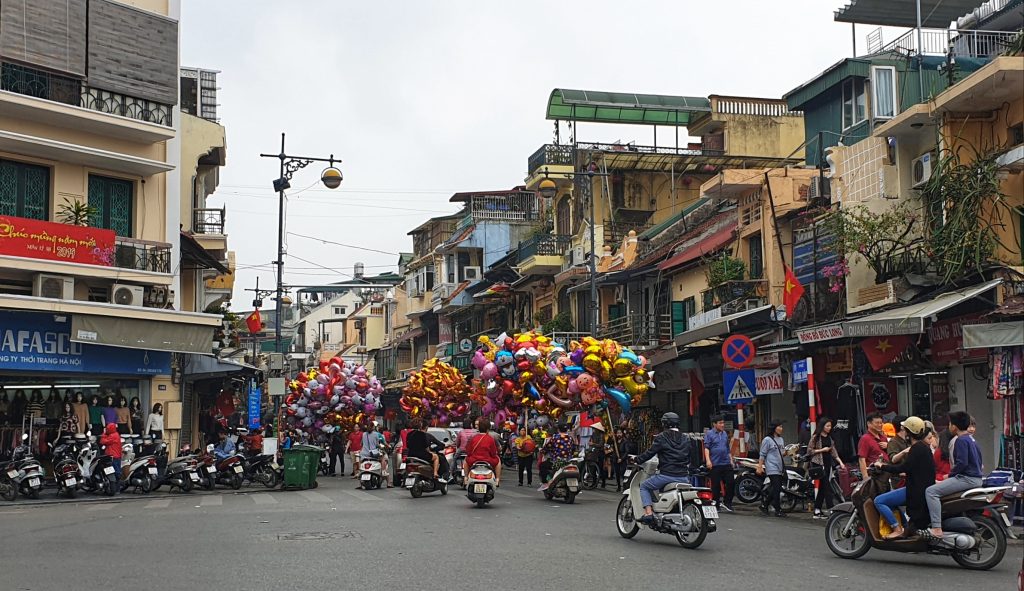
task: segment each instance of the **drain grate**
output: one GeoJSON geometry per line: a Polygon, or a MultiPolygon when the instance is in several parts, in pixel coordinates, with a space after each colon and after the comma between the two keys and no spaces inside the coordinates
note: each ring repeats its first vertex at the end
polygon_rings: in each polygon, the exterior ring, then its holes
{"type": "Polygon", "coordinates": [[[348,539],[355,539],[362,538],[361,533],[354,531],[342,531],[340,532],[300,532],[277,534],[277,541],[314,541],[325,540],[348,539]]]}

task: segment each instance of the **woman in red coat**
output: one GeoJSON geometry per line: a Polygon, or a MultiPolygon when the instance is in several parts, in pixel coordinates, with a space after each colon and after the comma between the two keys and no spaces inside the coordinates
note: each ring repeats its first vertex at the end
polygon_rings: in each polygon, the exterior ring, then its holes
{"type": "Polygon", "coordinates": [[[496,486],[500,483],[502,465],[498,453],[497,446],[494,439],[489,432],[491,425],[490,421],[484,417],[480,417],[477,422],[478,434],[473,437],[466,446],[467,456],[463,465],[470,468],[477,462],[484,462],[490,465],[495,472],[496,486]]]}
{"type": "Polygon", "coordinates": [[[122,453],[121,436],[118,432],[117,423],[108,423],[105,428],[105,432],[99,439],[100,445],[105,446],[105,455],[112,457],[112,463],[118,478],[121,478],[121,463],[123,452],[122,453]]]}

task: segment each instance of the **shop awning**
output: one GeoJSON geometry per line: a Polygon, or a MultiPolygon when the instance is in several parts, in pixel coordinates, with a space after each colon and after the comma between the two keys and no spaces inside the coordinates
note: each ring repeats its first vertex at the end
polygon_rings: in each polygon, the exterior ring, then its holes
{"type": "Polygon", "coordinates": [[[773,306],[769,305],[722,317],[697,328],[681,333],[675,337],[675,343],[679,346],[688,345],[695,342],[732,333],[744,329],[768,325],[771,321],[773,306]]]}
{"type": "Polygon", "coordinates": [[[255,373],[259,371],[256,367],[243,363],[226,359],[221,359],[206,355],[188,355],[188,360],[183,372],[184,376],[194,379],[202,379],[225,376],[237,373],[255,373]]]}
{"type": "Polygon", "coordinates": [[[549,98],[546,113],[547,120],[567,120],[591,122],[649,125],[687,126],[691,120],[711,111],[710,100],[705,97],[693,97],[562,89],[554,89],[549,98]]]}
{"type": "Polygon", "coordinates": [[[736,229],[735,226],[727,226],[705,237],[698,242],[675,255],[658,265],[658,269],[663,271],[672,269],[679,266],[695,260],[701,257],[719,250],[732,241],[736,229]]]}
{"type": "Polygon", "coordinates": [[[962,345],[964,349],[974,349],[996,347],[1024,346],[1024,321],[1011,321],[1002,323],[974,324],[962,326],[962,345]]]}
{"type": "Polygon", "coordinates": [[[900,27],[917,27],[917,7],[920,3],[921,27],[945,29],[960,17],[982,4],[981,0],[848,0],[847,4],[835,11],[834,20],[840,22],[900,27]]]}
{"type": "Polygon", "coordinates": [[[925,327],[925,320],[994,288],[1001,283],[1002,279],[995,279],[979,285],[944,293],[930,300],[877,313],[842,323],[846,337],[866,337],[924,333],[925,327]]]}
{"type": "Polygon", "coordinates": [[[73,314],[71,320],[71,342],[161,351],[207,355],[212,354],[214,327],[206,325],[187,324],[143,319],[73,314]]]}

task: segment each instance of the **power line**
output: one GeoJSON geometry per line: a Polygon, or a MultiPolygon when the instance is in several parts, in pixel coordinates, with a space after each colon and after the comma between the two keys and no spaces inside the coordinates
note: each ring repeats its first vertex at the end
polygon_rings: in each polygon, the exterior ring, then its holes
{"type": "MultiPolygon", "coordinates": [[[[352,245],[336,242],[317,237],[291,232],[287,232],[288,235],[314,240],[318,241],[325,244],[330,244],[354,249],[383,254],[395,256],[399,256],[399,253],[380,250],[371,248],[352,245]]],[[[308,261],[304,261],[313,264],[318,265],[318,263],[308,261]]]]}

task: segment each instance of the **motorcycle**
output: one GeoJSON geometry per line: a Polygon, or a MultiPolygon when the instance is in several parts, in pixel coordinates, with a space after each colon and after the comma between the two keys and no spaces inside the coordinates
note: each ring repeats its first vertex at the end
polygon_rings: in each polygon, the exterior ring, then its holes
{"type": "Polygon", "coordinates": [[[216,462],[215,466],[217,471],[215,479],[215,483],[227,486],[234,490],[240,489],[243,481],[244,468],[242,462],[242,458],[235,453],[216,462]]]}
{"type": "Polygon", "coordinates": [[[451,462],[452,482],[462,488],[466,487],[464,464],[467,454],[464,450],[454,452],[451,462]]]}
{"type": "Polygon", "coordinates": [[[597,450],[593,449],[589,449],[584,451],[582,449],[578,458],[578,470],[582,475],[582,484],[584,489],[589,490],[595,490],[601,481],[600,471],[604,468],[598,465],[597,458],[597,450]]]}
{"type": "Polygon", "coordinates": [[[484,462],[477,462],[470,468],[466,482],[467,498],[472,502],[476,504],[478,508],[482,508],[488,503],[493,500],[497,484],[494,471],[488,463],[484,462]]]}
{"type": "Polygon", "coordinates": [[[275,454],[256,454],[247,457],[243,456],[243,478],[251,483],[258,483],[262,484],[267,488],[274,488],[281,482],[283,469],[277,462],[275,454]]]}
{"type": "Polygon", "coordinates": [[[380,489],[385,482],[384,478],[383,461],[379,458],[362,458],[359,465],[360,469],[360,485],[363,490],[380,489]]]}
{"type": "Polygon", "coordinates": [[[739,456],[734,456],[733,458],[735,485],[735,500],[744,504],[753,504],[758,502],[761,498],[763,478],[756,474],[757,460],[739,456]]]}
{"type": "Polygon", "coordinates": [[[108,496],[112,496],[120,490],[119,477],[116,471],[111,457],[100,452],[105,451],[106,447],[101,445],[98,453],[90,436],[90,443],[87,449],[79,455],[80,461],[84,456],[89,462],[88,470],[82,472],[88,474],[85,487],[94,492],[108,496]]]}
{"type": "Polygon", "coordinates": [[[136,493],[147,494],[151,492],[158,473],[156,458],[152,455],[140,455],[136,456],[134,451],[137,446],[141,447],[142,442],[141,438],[122,437],[122,469],[123,475],[120,487],[122,491],[133,486],[136,493]]]}
{"type": "Polygon", "coordinates": [[[444,475],[439,475],[439,479],[433,477],[433,464],[416,457],[406,457],[406,470],[403,487],[409,490],[413,498],[419,498],[425,493],[440,491],[443,496],[448,494],[448,482],[443,479],[444,475]]]}
{"type": "MultiPolygon", "coordinates": [[[[810,478],[804,466],[810,465],[809,456],[797,457],[797,465],[786,467],[787,480],[780,493],[780,507],[783,512],[788,513],[794,511],[799,504],[814,503],[815,493],[814,479],[810,478]]],[[[831,486],[833,497],[838,504],[846,501],[838,476],[839,469],[831,470],[829,482],[821,482],[820,486],[831,486]]],[[[760,495],[761,499],[767,499],[770,486],[770,480],[766,475],[763,479],[760,495]]]]}
{"type": "MultiPolygon", "coordinates": [[[[190,447],[186,444],[179,452],[178,456],[173,460],[165,461],[165,467],[153,487],[154,492],[165,484],[172,490],[177,487],[182,493],[189,493],[201,481],[197,471],[198,463],[196,456],[190,454],[190,447]]],[[[156,454],[158,468],[161,462],[161,458],[166,458],[166,444],[161,443],[156,454]]]]}
{"type": "MultiPolygon", "coordinates": [[[[661,490],[654,499],[653,507],[655,522],[646,525],[656,532],[674,535],[680,545],[689,549],[698,548],[705,540],[707,535],[716,531],[718,515],[711,490],[703,487],[695,487],[687,483],[670,483],[661,490]]],[[[636,515],[643,515],[644,510],[640,496],[640,485],[656,473],[657,457],[642,465],[631,463],[624,476],[626,484],[623,496],[616,510],[616,526],[621,537],[630,539],[640,531],[640,523],[636,515]]]]}
{"type": "Polygon", "coordinates": [[[1009,522],[1002,496],[1011,486],[981,487],[942,498],[942,527],[944,534],[940,540],[918,533],[900,539],[886,540],[880,533],[880,516],[871,498],[862,492],[868,479],[857,484],[851,501],[837,504],[826,524],[825,535],[828,548],[839,558],[854,559],[862,557],[871,549],[909,553],[924,553],[950,556],[962,567],[973,570],[987,570],[996,566],[1006,553],[1009,522]]]}
{"type": "Polygon", "coordinates": [[[70,498],[75,498],[79,484],[82,482],[82,476],[76,459],[77,453],[73,440],[70,436],[62,437],[60,443],[55,448],[51,442],[50,446],[53,450],[53,472],[58,495],[64,494],[70,498]]]}
{"type": "Polygon", "coordinates": [[[207,490],[213,490],[216,484],[218,475],[217,462],[213,452],[215,448],[211,443],[205,449],[204,453],[197,456],[197,472],[200,478],[199,482],[202,487],[207,490]]]}
{"type": "Polygon", "coordinates": [[[6,468],[7,475],[16,490],[26,497],[38,500],[45,474],[41,465],[34,458],[28,445],[28,435],[23,433],[21,443],[12,453],[12,459],[6,468]]]}
{"type": "Polygon", "coordinates": [[[539,488],[547,500],[562,499],[568,504],[573,504],[577,495],[581,492],[580,465],[583,456],[579,456],[572,461],[557,470],[548,482],[539,488]]]}

